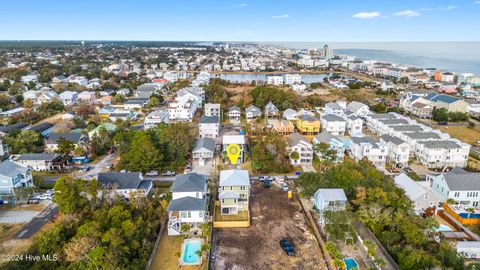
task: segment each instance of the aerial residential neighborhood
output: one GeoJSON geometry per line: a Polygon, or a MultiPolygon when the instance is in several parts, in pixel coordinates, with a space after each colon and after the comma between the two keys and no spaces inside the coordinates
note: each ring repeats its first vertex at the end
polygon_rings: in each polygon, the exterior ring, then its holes
{"type": "Polygon", "coordinates": [[[0,36],[0,269],[200,269],[298,269],[353,270],[480,269],[480,69],[479,42],[435,41],[457,39],[468,31],[470,39],[480,38],[467,20],[477,20],[479,3],[426,3],[401,11],[398,3],[320,3],[304,1],[221,3],[193,2],[137,3],[127,0],[107,6],[101,1],[90,7],[68,3],[37,3],[29,0],[22,4],[5,1],[0,22],[0,36]]]}

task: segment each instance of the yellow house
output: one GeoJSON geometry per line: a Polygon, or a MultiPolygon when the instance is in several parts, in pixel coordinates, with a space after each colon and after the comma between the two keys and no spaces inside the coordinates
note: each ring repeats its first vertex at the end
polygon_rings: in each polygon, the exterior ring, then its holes
{"type": "Polygon", "coordinates": [[[319,133],[320,129],[320,120],[317,118],[311,115],[307,114],[302,114],[304,115],[299,116],[296,122],[296,126],[300,133],[304,135],[313,135],[319,133]]]}

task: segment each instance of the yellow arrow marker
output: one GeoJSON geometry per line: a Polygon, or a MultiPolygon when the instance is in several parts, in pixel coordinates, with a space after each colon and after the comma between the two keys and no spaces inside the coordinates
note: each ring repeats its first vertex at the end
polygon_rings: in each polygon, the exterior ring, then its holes
{"type": "Polygon", "coordinates": [[[238,158],[240,154],[241,149],[239,145],[235,144],[230,144],[227,148],[227,153],[228,157],[231,162],[231,164],[236,164],[238,160],[238,158]]]}

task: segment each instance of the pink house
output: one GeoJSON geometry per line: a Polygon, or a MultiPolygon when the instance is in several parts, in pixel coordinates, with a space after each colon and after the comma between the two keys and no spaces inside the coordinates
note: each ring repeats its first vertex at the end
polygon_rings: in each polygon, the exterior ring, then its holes
{"type": "Polygon", "coordinates": [[[441,85],[438,89],[437,91],[440,93],[453,94],[457,93],[458,92],[457,87],[457,85],[441,85]]]}

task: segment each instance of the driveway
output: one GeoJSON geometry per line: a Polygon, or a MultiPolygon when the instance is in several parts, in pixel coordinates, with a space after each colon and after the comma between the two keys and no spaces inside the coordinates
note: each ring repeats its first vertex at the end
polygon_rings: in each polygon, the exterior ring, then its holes
{"type": "Polygon", "coordinates": [[[192,165],[192,172],[195,172],[199,174],[206,175],[211,175],[213,167],[213,160],[212,162],[211,160],[207,162],[206,161],[204,166],[200,166],[197,162],[193,162],[192,165]]]}
{"type": "Polygon", "coordinates": [[[90,170],[87,172],[82,176],[80,175],[81,178],[88,179],[97,178],[99,173],[104,172],[109,170],[113,160],[118,156],[114,153],[115,154],[108,155],[104,157],[98,162],[92,165],[90,170]]]}
{"type": "Polygon", "coordinates": [[[4,210],[0,211],[0,223],[11,224],[25,223],[31,221],[36,215],[40,213],[39,211],[2,211],[4,210]]]}

